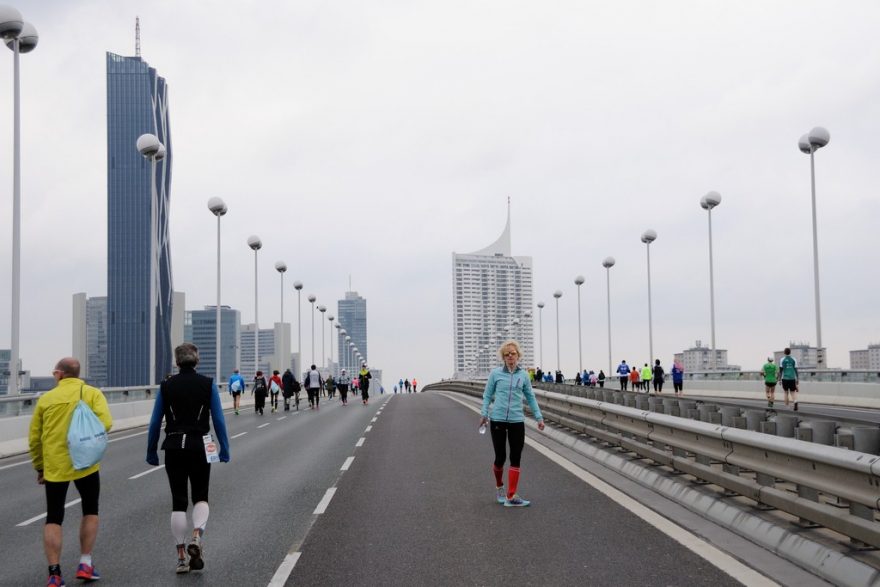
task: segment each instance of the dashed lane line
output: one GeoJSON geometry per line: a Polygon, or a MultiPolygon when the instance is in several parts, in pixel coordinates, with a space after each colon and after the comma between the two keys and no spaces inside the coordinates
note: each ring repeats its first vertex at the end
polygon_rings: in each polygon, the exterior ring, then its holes
{"type": "Polygon", "coordinates": [[[372,425],[366,427],[365,432],[370,432],[372,429],[372,425]]]}
{"type": "MultiPolygon", "coordinates": [[[[41,514],[18,524],[17,523],[17,527],[21,527],[26,526],[41,519],[43,519],[47,516],[46,512],[41,514]]],[[[81,502],[81,498],[78,498],[65,504],[65,509],[77,504],[81,502]]]]}
{"type": "Polygon", "coordinates": [[[363,437],[361,437],[357,442],[355,446],[358,447],[364,446],[363,445],[366,439],[363,437]]]}
{"type": "Polygon", "coordinates": [[[337,489],[336,487],[328,488],[323,497],[312,514],[317,515],[324,514],[337,489]]]}
{"type": "Polygon", "coordinates": [[[370,421],[373,423],[375,423],[377,420],[377,418],[375,417],[370,421]]]}
{"type": "Polygon", "coordinates": [[[235,439],[242,436],[247,434],[248,432],[246,431],[244,432],[242,432],[231,437],[229,438],[231,439],[235,439]]]}
{"type": "Polygon", "coordinates": [[[275,573],[269,583],[267,587],[283,587],[286,583],[296,564],[301,555],[301,552],[292,552],[287,554],[284,560],[275,573]]]}
{"type": "Polygon", "coordinates": [[[132,480],[145,476],[149,474],[165,468],[164,464],[149,469],[145,471],[138,474],[132,476],[127,479],[132,480]]]}
{"type": "Polygon", "coordinates": [[[287,416],[283,416],[276,418],[276,421],[280,421],[286,419],[287,416]]]}
{"type": "Polygon", "coordinates": [[[265,423],[263,424],[258,426],[257,428],[260,429],[270,425],[270,423],[265,423]]]}
{"type": "Polygon", "coordinates": [[[340,470],[345,471],[349,470],[350,467],[355,458],[354,456],[349,456],[345,461],[342,466],[340,470]]]}

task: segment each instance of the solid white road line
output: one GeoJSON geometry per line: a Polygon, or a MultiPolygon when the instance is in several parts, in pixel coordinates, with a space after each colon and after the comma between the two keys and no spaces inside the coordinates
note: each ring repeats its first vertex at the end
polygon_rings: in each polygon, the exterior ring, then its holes
{"type": "Polygon", "coordinates": [[[132,480],[137,479],[144,476],[162,469],[166,466],[164,464],[152,468],[143,472],[130,477],[127,479],[132,480]]]}
{"type": "Polygon", "coordinates": [[[364,446],[363,445],[366,439],[363,437],[361,437],[357,442],[355,446],[358,447],[364,446]]]}
{"type": "Polygon", "coordinates": [[[365,432],[368,432],[372,430],[372,426],[368,426],[365,430],[365,432]]]}
{"type": "MultiPolygon", "coordinates": [[[[764,587],[779,586],[775,582],[701,539],[687,530],[664,517],[617,489],[579,467],[569,460],[557,454],[531,438],[526,437],[524,442],[537,451],[643,520],[732,577],[748,586],[764,587]]],[[[480,413],[479,409],[456,398],[447,396],[476,413],[480,413]]]]}
{"type": "Polygon", "coordinates": [[[325,513],[327,508],[335,493],[337,488],[336,487],[332,487],[327,490],[325,494],[314,511],[313,514],[317,515],[325,513]]]}
{"type": "Polygon", "coordinates": [[[235,439],[242,436],[247,434],[248,432],[246,431],[244,432],[242,432],[231,437],[229,438],[231,439],[235,439]]]}
{"type": "Polygon", "coordinates": [[[349,456],[345,461],[340,470],[345,471],[347,471],[350,467],[355,458],[354,456],[349,456]]]}
{"type": "Polygon", "coordinates": [[[282,587],[285,585],[301,554],[300,552],[293,552],[287,554],[284,560],[275,573],[269,583],[267,587],[282,587]]]}
{"type": "MultiPolygon", "coordinates": [[[[43,513],[39,515],[18,524],[17,523],[17,527],[25,526],[44,518],[47,516],[47,513],[43,513]]],[[[68,508],[72,506],[81,502],[81,498],[78,498],[65,504],[64,508],[68,508]]]]}
{"type": "Polygon", "coordinates": [[[266,427],[267,426],[271,424],[269,423],[265,423],[261,425],[260,425],[257,427],[258,429],[266,427]]]}

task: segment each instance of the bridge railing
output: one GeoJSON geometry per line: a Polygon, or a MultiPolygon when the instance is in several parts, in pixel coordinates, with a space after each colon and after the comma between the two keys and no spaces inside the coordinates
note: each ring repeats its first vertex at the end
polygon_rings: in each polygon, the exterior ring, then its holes
{"type": "MultiPolygon", "coordinates": [[[[715,484],[730,494],[737,494],[753,500],[762,508],[775,508],[798,517],[803,525],[820,525],[850,538],[856,543],[880,548],[880,524],[876,520],[880,503],[880,456],[789,438],[781,437],[637,409],[615,404],[535,389],[535,393],[545,418],[626,451],[695,477],[697,481],[715,484]]],[[[482,398],[484,384],[480,382],[446,381],[426,386],[424,391],[445,390],[482,398]]]]}

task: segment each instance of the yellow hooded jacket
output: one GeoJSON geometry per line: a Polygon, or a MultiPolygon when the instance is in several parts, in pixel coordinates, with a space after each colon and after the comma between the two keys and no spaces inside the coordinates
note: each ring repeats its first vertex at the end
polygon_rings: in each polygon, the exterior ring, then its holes
{"type": "Polygon", "coordinates": [[[109,432],[112,425],[112,417],[105,396],[96,388],[85,384],[80,378],[66,378],[59,381],[56,387],[39,397],[31,422],[29,437],[29,450],[35,471],[42,470],[44,479],[51,482],[70,481],[79,479],[99,470],[100,464],[81,470],[74,469],[67,447],[67,435],[74,410],[80,399],[80,390],[82,390],[82,398],[91,408],[109,432]]]}

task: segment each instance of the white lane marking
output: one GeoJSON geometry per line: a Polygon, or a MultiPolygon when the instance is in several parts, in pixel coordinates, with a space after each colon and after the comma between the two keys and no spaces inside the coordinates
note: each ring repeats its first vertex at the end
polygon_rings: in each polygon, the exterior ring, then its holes
{"type": "Polygon", "coordinates": [[[275,419],[278,421],[284,420],[287,416],[282,416],[275,419]]]}
{"type": "Polygon", "coordinates": [[[366,439],[363,437],[361,437],[357,442],[355,446],[358,447],[364,446],[363,445],[366,439]]]}
{"type": "Polygon", "coordinates": [[[300,552],[293,552],[287,554],[284,560],[275,573],[269,583],[267,587],[282,587],[285,585],[301,554],[300,552]]]}
{"type": "Polygon", "coordinates": [[[0,470],[8,469],[9,468],[26,464],[30,464],[32,462],[30,461],[24,461],[20,462],[7,465],[1,466],[0,465],[0,470]]]}
{"type": "Polygon", "coordinates": [[[108,440],[108,443],[128,439],[142,435],[147,434],[147,431],[143,431],[137,433],[126,435],[125,436],[112,438],[108,440]]]}
{"type": "Polygon", "coordinates": [[[247,434],[248,432],[246,431],[241,433],[239,433],[229,438],[231,439],[235,439],[242,436],[247,434]]]}
{"type": "Polygon", "coordinates": [[[130,477],[127,479],[132,480],[137,479],[144,476],[162,469],[166,466],[163,464],[152,468],[143,472],[130,477]]]}
{"type": "Polygon", "coordinates": [[[354,456],[349,456],[345,461],[340,470],[345,471],[349,470],[350,467],[355,458],[354,456]]]}
{"type": "Polygon", "coordinates": [[[372,430],[372,425],[366,427],[365,432],[368,432],[372,430]]]}
{"type": "MultiPolygon", "coordinates": [[[[750,587],[778,587],[780,585],[706,542],[684,528],[667,519],[563,457],[530,438],[526,437],[524,442],[547,458],[608,497],[643,520],[732,577],[750,587]]],[[[479,409],[447,395],[451,399],[479,414],[479,409]]]]}
{"type": "Polygon", "coordinates": [[[337,488],[336,487],[332,487],[328,489],[316,508],[312,514],[317,515],[325,513],[327,508],[335,493],[337,488]]]}
{"type": "MultiPolygon", "coordinates": [[[[17,523],[17,527],[25,526],[44,518],[47,516],[47,513],[43,513],[37,516],[36,516],[18,524],[17,523]]],[[[81,498],[78,498],[65,504],[65,509],[70,507],[81,502],[81,498]]]]}
{"type": "Polygon", "coordinates": [[[371,421],[373,423],[375,423],[377,420],[378,419],[374,417],[371,421]]]}
{"type": "Polygon", "coordinates": [[[258,429],[263,428],[270,425],[270,423],[265,423],[261,425],[260,425],[257,427],[258,429]]]}

